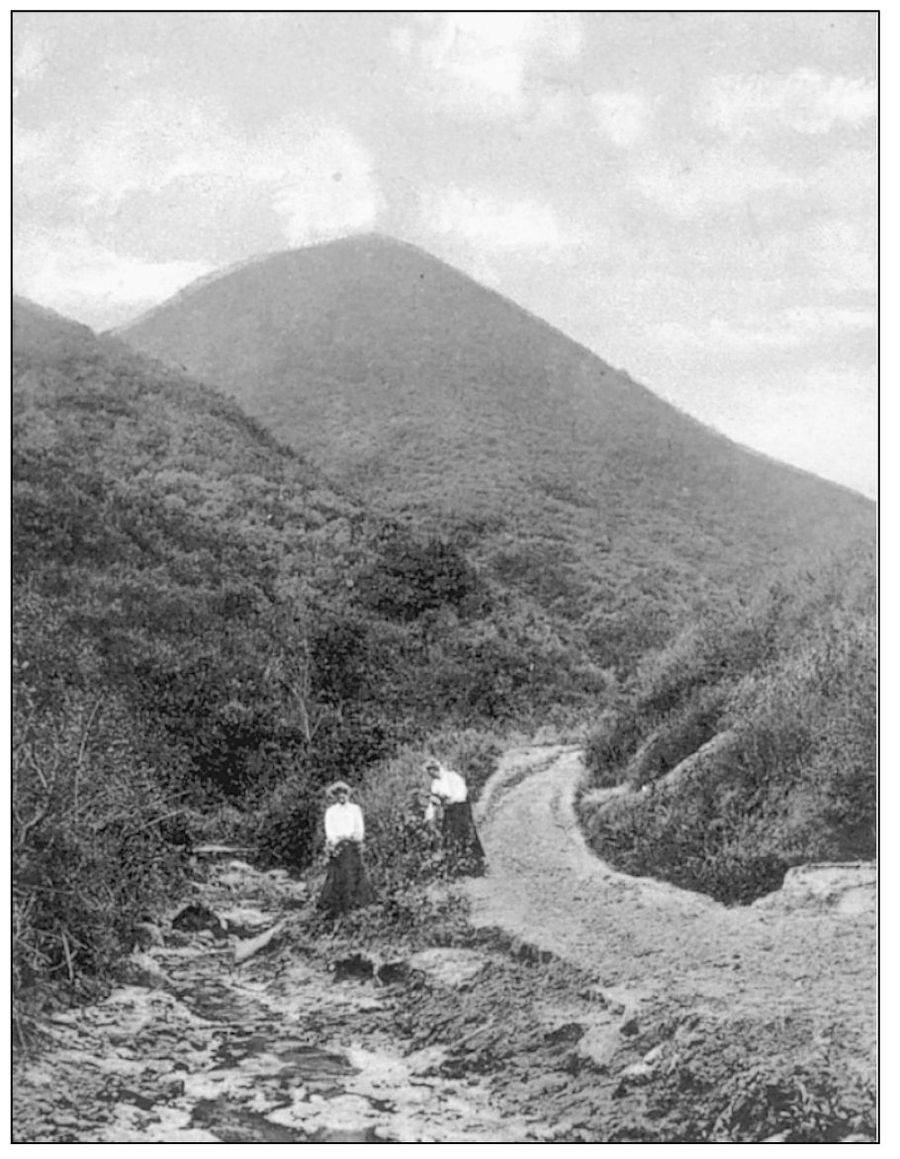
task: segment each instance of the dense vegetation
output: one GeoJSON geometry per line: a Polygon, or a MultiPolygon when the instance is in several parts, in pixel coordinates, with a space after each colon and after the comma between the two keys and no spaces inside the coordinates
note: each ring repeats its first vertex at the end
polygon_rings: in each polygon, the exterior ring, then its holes
{"type": "MultiPolygon", "coordinates": [[[[763,463],[696,427],[635,385],[607,384],[610,443],[592,418],[594,468],[577,424],[553,425],[566,373],[580,408],[596,387],[594,358],[519,311],[548,347],[538,368],[538,338],[506,337],[486,364],[483,333],[457,360],[459,398],[444,371],[420,396],[406,377],[399,411],[387,365],[366,403],[318,365],[301,369],[307,410],[312,441],[298,454],[216,391],[26,303],[17,303],[14,318],[13,449],[13,769],[14,971],[22,994],[48,979],[75,985],[107,969],[143,912],[160,912],[178,892],[182,851],[225,824],[269,862],[304,868],[316,854],[324,785],[337,776],[360,781],[370,822],[372,870],[383,896],[400,903],[403,880],[441,870],[419,826],[414,769],[429,746],[450,755],[477,784],[506,731],[599,718],[590,758],[597,777],[658,782],[657,792],[583,815],[597,847],[628,869],[655,873],[732,900],[750,897],[795,858],[867,855],[871,847],[873,603],[865,554],[750,603],[743,570],[784,555],[805,519],[827,543],[865,541],[871,505],[818,481],[763,463]],[[665,774],[710,739],[718,780],[694,773],[664,787],[665,774]],[[519,338],[532,359],[522,410],[507,347],[519,338]],[[729,519],[723,471],[752,496],[729,519]],[[471,414],[471,387],[487,373],[492,388],[471,414]],[[350,420],[358,411],[374,420],[364,435],[350,420]],[[318,456],[342,468],[330,479],[313,459],[318,456]],[[694,625],[671,643],[674,624],[694,625]],[[759,514],[779,494],[769,519],[759,514]]],[[[469,301],[470,283],[454,274],[436,299],[452,321],[469,301]]],[[[437,342],[435,301],[423,305],[432,352],[468,347],[437,342]]],[[[494,332],[512,306],[493,295],[494,332]]],[[[349,355],[329,338],[335,373],[349,355]]],[[[345,346],[368,365],[351,332],[345,346]]]]}
{"type": "Polygon", "coordinates": [[[596,701],[608,683],[586,654],[562,639],[539,605],[511,593],[471,561],[461,540],[371,517],[221,396],[24,302],[15,314],[13,483],[15,967],[20,984],[46,976],[74,979],[106,965],[142,910],[157,908],[177,887],[177,850],[204,832],[210,812],[230,805],[264,856],[301,868],[315,851],[324,784],[389,759],[403,745],[424,745],[434,730],[528,723],[596,701]]]}
{"type": "Polygon", "coordinates": [[[569,645],[586,642],[600,666],[623,671],[693,617],[696,609],[735,587],[748,592],[762,574],[775,574],[797,555],[841,546],[874,528],[872,504],[851,492],[747,451],[692,420],[546,323],[417,248],[377,236],[350,238],[266,257],[191,287],[121,332],[127,342],[233,394],[241,406],[368,505],[441,536],[456,535],[487,575],[528,603],[548,611],[569,645]]]}
{"type": "Polygon", "coordinates": [[[729,902],[749,901],[778,886],[787,867],[808,861],[871,858],[876,854],[876,602],[872,551],[862,547],[817,569],[798,572],[749,603],[707,614],[662,651],[644,661],[620,706],[606,714],[592,735],[587,752],[593,783],[601,788],[620,782],[644,792],[607,799],[588,791],[581,801],[581,815],[594,849],[628,872],[658,876],[729,902]]]}

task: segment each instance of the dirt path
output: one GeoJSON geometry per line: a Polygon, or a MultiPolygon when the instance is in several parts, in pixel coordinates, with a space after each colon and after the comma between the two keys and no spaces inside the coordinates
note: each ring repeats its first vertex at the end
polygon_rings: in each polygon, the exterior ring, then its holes
{"type": "Polygon", "coordinates": [[[835,1040],[865,1070],[874,1073],[876,978],[875,903],[874,874],[870,867],[794,872],[785,889],[749,907],[727,908],[708,898],[647,878],[637,879],[616,872],[590,854],[578,827],[572,800],[583,769],[577,749],[528,749],[509,752],[484,792],[479,809],[480,830],[490,865],[488,876],[467,886],[474,925],[498,926],[560,956],[591,973],[630,1008],[662,1001],[738,1018],[780,1018],[822,1041],[835,1040]]]}
{"type": "MultiPolygon", "coordinates": [[[[348,931],[325,932],[315,924],[315,882],[292,881],[284,871],[261,871],[227,853],[197,865],[192,904],[212,914],[215,931],[168,915],[144,950],[123,963],[122,983],[103,1002],[59,1012],[45,1026],[44,1050],[20,1060],[14,1075],[13,1139],[20,1142],[507,1142],[708,1139],[728,1106],[728,1081],[767,1059],[824,1058],[843,1077],[849,1067],[870,1078],[874,1043],[874,890],[850,870],[798,879],[797,886],[750,908],[728,910],[710,900],[666,885],[613,872],[587,851],[573,813],[573,793],[583,770],[576,749],[534,747],[508,753],[478,802],[479,825],[491,868],[484,879],[428,888],[405,932],[367,910],[348,931]],[[460,892],[470,901],[469,924],[459,903],[460,892]],[[270,930],[271,942],[251,954],[270,930]]],[[[750,1122],[738,1123],[729,1139],[767,1138],[795,1119],[763,1106],[750,1122]]],[[[854,1128],[847,1116],[813,1140],[852,1137],[854,1128]]]]}

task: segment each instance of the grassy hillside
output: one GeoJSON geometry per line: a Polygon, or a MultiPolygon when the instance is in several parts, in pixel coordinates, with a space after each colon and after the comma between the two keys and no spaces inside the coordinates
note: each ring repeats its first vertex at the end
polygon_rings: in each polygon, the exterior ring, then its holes
{"type": "Polygon", "coordinates": [[[603,665],[626,667],[723,586],[742,586],[804,552],[827,549],[873,533],[873,506],[858,495],[744,450],[685,416],[539,319],[414,247],[376,236],[349,239],[267,257],[193,286],[121,332],[133,347],[186,367],[191,373],[230,392],[242,406],[342,484],[397,518],[463,534],[477,559],[506,586],[537,599],[589,640],[603,665]]]}
{"type": "Polygon", "coordinates": [[[16,302],[14,316],[13,453],[14,857],[17,979],[66,978],[104,967],[140,912],[177,885],[173,849],[191,840],[208,809],[227,799],[242,806],[248,835],[288,865],[302,866],[312,856],[324,782],[350,776],[442,727],[508,723],[595,701],[607,684],[585,653],[562,641],[542,610],[481,574],[460,543],[375,520],[225,397],[26,302],[16,302]]]}
{"type": "Polygon", "coordinates": [[[586,750],[592,781],[602,792],[586,791],[580,809],[589,840],[599,854],[629,872],[658,876],[729,902],[749,901],[779,886],[787,867],[815,860],[873,859],[876,855],[877,745],[876,712],[876,601],[874,555],[855,553],[786,577],[750,602],[704,616],[661,652],[643,661],[629,694],[599,721],[586,750]],[[622,782],[637,792],[606,800],[601,788],[622,782]]]}
{"type": "Polygon", "coordinates": [[[584,811],[593,841],[623,865],[743,898],[747,879],[801,856],[866,853],[871,843],[872,633],[867,552],[873,506],[855,495],[745,453],[694,424],[529,315],[415,250],[371,239],[288,254],[237,271],[181,296],[191,331],[208,335],[210,358],[230,349],[234,365],[268,359],[237,378],[277,408],[259,420],[213,388],[27,302],[15,302],[13,368],[14,958],[17,985],[79,979],[105,970],[140,915],[178,892],[178,850],[203,834],[216,807],[235,807],[242,835],[270,860],[302,868],[314,852],[324,784],[336,776],[364,779],[373,817],[373,862],[382,881],[403,884],[422,850],[404,845],[409,776],[430,737],[480,777],[494,748],[484,732],[572,719],[600,721],[591,756],[598,776],[661,781],[710,737],[726,736],[720,789],[696,777],[662,788],[626,816],[584,811]],[[746,592],[797,552],[813,560],[810,582],[795,580],[760,613],[746,592]],[[850,562],[827,578],[818,560],[836,543],[850,562]],[[295,303],[271,269],[303,287],[295,303]],[[673,642],[673,624],[695,625],[673,642]]]}

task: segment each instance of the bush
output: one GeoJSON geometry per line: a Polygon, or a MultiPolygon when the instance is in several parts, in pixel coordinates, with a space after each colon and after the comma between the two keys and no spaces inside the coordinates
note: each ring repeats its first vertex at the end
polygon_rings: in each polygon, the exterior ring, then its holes
{"type": "Polygon", "coordinates": [[[406,747],[394,758],[371,767],[366,773],[360,793],[360,802],[365,812],[367,862],[380,897],[386,904],[391,897],[399,896],[412,885],[444,875],[446,869],[439,838],[423,821],[428,798],[427,783],[420,770],[426,755],[433,753],[465,777],[471,800],[475,800],[494,769],[502,744],[496,735],[475,730],[434,733],[425,749],[406,747]]]}
{"type": "Polygon", "coordinates": [[[876,1133],[876,1111],[874,1090],[853,1075],[839,1074],[824,1064],[764,1063],[735,1075],[724,1084],[718,1093],[720,1109],[714,1123],[710,1142],[760,1142],[777,1134],[783,1142],[798,1143],[840,1142],[853,1134],[874,1142],[876,1133]]]}
{"type": "Polygon", "coordinates": [[[676,1049],[664,1056],[648,1089],[644,1113],[636,1121],[633,1106],[627,1116],[615,1113],[606,1133],[607,1140],[624,1141],[631,1137],[653,1142],[755,1143],[767,1141],[819,1143],[845,1141],[875,1141],[877,1128],[875,1091],[869,1082],[849,1069],[844,1059],[833,1051],[797,1054],[797,1049],[785,1053],[771,1034],[776,1025],[738,1019],[705,1023],[694,1014],[683,1025],[688,1033],[683,1039],[676,1028],[676,1049]]]}
{"type": "Polygon", "coordinates": [[[482,602],[481,585],[476,572],[456,546],[439,538],[418,539],[409,531],[396,527],[388,530],[376,546],[378,553],[375,562],[361,571],[356,580],[358,597],[363,606],[385,618],[406,622],[412,621],[429,612],[447,604],[463,613],[474,611],[482,602]]]}
{"type": "Polygon", "coordinates": [[[65,985],[73,995],[91,978],[104,978],[118,954],[127,948],[135,921],[169,907],[183,884],[185,867],[178,847],[184,807],[165,801],[158,782],[142,757],[133,722],[123,704],[109,697],[102,702],[69,692],[52,712],[36,708],[26,688],[16,692],[13,715],[13,980],[17,1015],[42,1003],[51,992],[65,985]]]}
{"type": "Polygon", "coordinates": [[[304,771],[290,771],[277,785],[264,795],[258,806],[247,814],[244,829],[248,843],[252,844],[256,856],[263,866],[278,866],[298,871],[309,866],[316,852],[320,819],[324,806],[324,795],[321,785],[316,784],[304,771]]]}
{"type": "Polygon", "coordinates": [[[599,854],[627,872],[652,875],[707,893],[728,904],[748,902],[777,887],[789,865],[820,859],[875,856],[876,753],[876,637],[872,604],[866,584],[848,579],[842,563],[813,582],[808,576],[795,589],[781,584],[742,611],[721,611],[680,636],[664,653],[642,665],[636,686],[615,712],[602,715],[585,753],[594,786],[607,787],[628,778],[636,788],[661,777],[719,733],[725,743],[707,752],[676,782],[637,798],[600,802],[585,792],[580,807],[589,841],[599,854]],[[843,576],[849,594],[839,599],[835,576],[843,576]]]}

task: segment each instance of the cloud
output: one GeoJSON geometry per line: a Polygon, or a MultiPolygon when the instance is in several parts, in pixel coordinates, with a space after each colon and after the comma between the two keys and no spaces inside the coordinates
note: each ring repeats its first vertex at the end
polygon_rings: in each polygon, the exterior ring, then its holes
{"type": "Polygon", "coordinates": [[[725,210],[757,203],[762,197],[803,191],[802,179],[760,156],[730,150],[695,152],[682,160],[657,155],[640,160],[632,172],[634,181],[643,196],[670,214],[681,218],[693,218],[708,211],[725,210]]]}
{"type": "Polygon", "coordinates": [[[31,27],[19,31],[15,23],[14,28],[14,45],[12,69],[14,83],[14,96],[18,96],[22,88],[38,82],[45,74],[49,65],[49,60],[52,50],[51,41],[31,27]]]}
{"type": "Polygon", "coordinates": [[[282,128],[261,144],[257,159],[258,171],[274,181],[273,207],[283,220],[286,239],[294,246],[350,232],[373,228],[384,207],[384,201],[368,153],[350,133],[340,128],[308,128],[299,126],[282,128]]]}
{"type": "Polygon", "coordinates": [[[270,208],[281,222],[286,242],[294,245],[372,226],[384,205],[370,158],[361,143],[346,129],[297,117],[284,120],[259,137],[237,131],[214,104],[192,105],[161,95],[152,100],[143,98],[124,102],[105,123],[79,134],[48,136],[19,132],[17,196],[33,209],[56,199],[81,220],[108,227],[127,199],[146,194],[184,196],[185,182],[195,189],[205,188],[210,205],[255,197],[259,206],[270,208]]]}
{"type": "Polygon", "coordinates": [[[423,224],[431,232],[461,241],[480,250],[498,253],[524,253],[534,256],[555,254],[576,242],[578,235],[562,226],[551,206],[530,198],[510,198],[477,190],[449,189],[432,194],[424,199],[422,210],[423,224]]]}
{"type": "Polygon", "coordinates": [[[42,163],[45,158],[52,155],[56,140],[49,130],[26,127],[15,115],[12,121],[12,131],[11,136],[14,173],[22,174],[30,167],[42,163]]]}
{"type": "Polygon", "coordinates": [[[739,138],[777,131],[789,131],[810,135],[824,135],[839,125],[858,128],[874,117],[877,110],[877,94],[875,85],[861,78],[827,77],[813,69],[801,68],[788,75],[769,73],[752,76],[725,75],[711,78],[704,88],[698,109],[699,118],[709,126],[739,138]]]}
{"type": "Polygon", "coordinates": [[[724,317],[715,317],[698,322],[665,322],[655,327],[655,336],[669,350],[680,353],[702,353],[713,360],[718,356],[740,356],[766,350],[784,350],[841,339],[842,335],[874,331],[875,316],[872,310],[825,305],[788,307],[780,310],[750,315],[738,322],[724,317]]]}
{"type": "Polygon", "coordinates": [[[774,367],[733,381],[730,397],[731,406],[724,405],[719,416],[710,420],[726,434],[775,457],[854,488],[870,496],[875,496],[877,483],[877,375],[851,365],[816,364],[798,372],[783,372],[774,367]]]}
{"type": "Polygon", "coordinates": [[[853,214],[858,218],[865,215],[872,221],[876,221],[877,205],[877,159],[873,149],[839,149],[831,152],[825,160],[806,171],[803,176],[805,196],[819,208],[853,214]]]}
{"type": "Polygon", "coordinates": [[[589,105],[598,129],[603,136],[616,146],[625,148],[635,145],[646,136],[649,127],[650,115],[648,103],[643,94],[635,92],[619,91],[602,91],[593,94],[589,99],[589,105]]]}
{"type": "MultiPolygon", "coordinates": [[[[125,198],[136,192],[160,192],[175,181],[197,175],[226,175],[240,172],[247,146],[227,129],[223,116],[210,106],[190,104],[162,95],[152,98],[131,99],[112,111],[108,119],[99,125],[80,126],[77,122],[56,130],[52,140],[45,136],[42,180],[76,195],[83,208],[101,213],[115,212],[125,198]]],[[[25,160],[36,161],[33,147],[25,153],[25,160]]]]}
{"type": "Polygon", "coordinates": [[[124,321],[140,309],[164,299],[195,279],[212,271],[212,266],[204,262],[157,262],[118,253],[91,240],[83,230],[64,230],[18,232],[14,242],[14,280],[16,292],[94,326],[107,326],[124,321]]]}
{"type": "Polygon", "coordinates": [[[415,23],[402,26],[393,33],[392,44],[397,53],[413,65],[413,86],[434,105],[458,117],[508,117],[531,113],[547,94],[544,90],[547,72],[578,58],[582,45],[582,30],[578,14],[547,12],[468,13],[421,14],[415,23]]]}
{"type": "Polygon", "coordinates": [[[744,368],[717,366],[709,352],[703,364],[715,367],[715,374],[700,377],[694,372],[656,388],[660,394],[743,445],[874,496],[877,478],[877,373],[873,367],[838,361],[804,360],[803,364],[777,357],[754,359],[744,368]]]}
{"type": "Polygon", "coordinates": [[[875,314],[870,310],[831,306],[800,306],[788,308],[782,311],[783,320],[797,333],[815,335],[824,330],[848,330],[863,331],[875,329],[875,314]]]}
{"type": "Polygon", "coordinates": [[[875,294],[877,286],[877,241],[874,221],[863,222],[841,217],[826,216],[804,228],[800,235],[799,245],[819,277],[822,287],[833,293],[875,294]]]}

